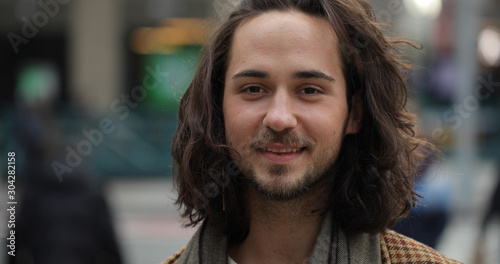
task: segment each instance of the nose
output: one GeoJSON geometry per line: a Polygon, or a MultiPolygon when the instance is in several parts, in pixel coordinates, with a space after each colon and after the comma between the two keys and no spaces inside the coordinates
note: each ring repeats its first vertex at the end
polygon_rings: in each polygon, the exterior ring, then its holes
{"type": "Polygon", "coordinates": [[[265,118],[264,116],[263,125],[266,127],[278,132],[293,128],[297,125],[297,120],[294,112],[293,105],[293,101],[289,94],[285,91],[280,91],[275,93],[270,102],[267,111],[265,118]]]}

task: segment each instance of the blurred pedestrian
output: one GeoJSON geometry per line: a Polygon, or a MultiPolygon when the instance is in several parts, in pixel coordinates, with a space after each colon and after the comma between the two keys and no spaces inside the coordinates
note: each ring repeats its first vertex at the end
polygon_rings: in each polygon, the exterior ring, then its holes
{"type": "Polygon", "coordinates": [[[15,125],[17,140],[22,148],[18,153],[24,153],[25,159],[17,159],[16,165],[24,170],[18,170],[16,181],[16,194],[20,194],[15,224],[16,244],[15,256],[6,255],[8,264],[22,264],[26,263],[45,264],[63,263],[80,264],[122,264],[120,251],[117,243],[109,208],[104,197],[101,183],[85,170],[84,166],[76,167],[68,177],[58,178],[51,166],[52,162],[64,159],[66,141],[62,135],[54,109],[58,93],[56,89],[46,86],[55,83],[44,81],[53,71],[45,65],[33,64],[26,67],[24,72],[28,71],[31,81],[25,84],[21,83],[16,91],[16,114],[15,125]]]}

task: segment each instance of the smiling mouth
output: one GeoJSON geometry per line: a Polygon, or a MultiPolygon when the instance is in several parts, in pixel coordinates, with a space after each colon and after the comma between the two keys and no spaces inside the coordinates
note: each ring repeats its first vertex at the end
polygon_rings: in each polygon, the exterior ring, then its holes
{"type": "Polygon", "coordinates": [[[305,148],[284,148],[280,149],[274,148],[264,148],[261,150],[277,154],[295,153],[302,151],[305,148]]]}
{"type": "Polygon", "coordinates": [[[259,149],[260,152],[267,161],[273,164],[277,164],[284,165],[290,164],[302,156],[303,152],[307,147],[284,147],[278,148],[264,147],[259,149]]]}

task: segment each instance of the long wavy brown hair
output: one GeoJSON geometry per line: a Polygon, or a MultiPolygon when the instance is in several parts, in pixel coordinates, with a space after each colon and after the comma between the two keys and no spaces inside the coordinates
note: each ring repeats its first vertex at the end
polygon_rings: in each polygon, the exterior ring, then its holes
{"type": "Polygon", "coordinates": [[[225,75],[230,55],[232,39],[236,29],[243,21],[270,11],[298,11],[328,20],[338,36],[344,76],[347,83],[347,100],[350,107],[353,94],[358,94],[362,97],[364,114],[362,127],[358,134],[345,136],[338,158],[331,193],[331,206],[335,212],[336,221],[347,232],[379,232],[393,225],[395,221],[404,216],[416,202],[417,196],[413,189],[413,184],[421,156],[417,150],[421,145],[433,147],[416,136],[415,127],[416,117],[407,111],[407,86],[404,74],[409,67],[400,57],[399,45],[415,45],[405,40],[386,37],[382,32],[384,27],[377,22],[373,8],[364,0],[244,0],[215,33],[205,48],[193,80],[180,102],[178,118],[179,126],[174,136],[171,150],[174,160],[174,175],[179,196],[177,202],[183,211],[182,216],[189,219],[188,225],[193,226],[207,218],[217,221],[226,229],[232,241],[240,241],[247,235],[248,227],[242,192],[242,176],[229,154],[231,148],[226,141],[222,106],[225,75]]]}

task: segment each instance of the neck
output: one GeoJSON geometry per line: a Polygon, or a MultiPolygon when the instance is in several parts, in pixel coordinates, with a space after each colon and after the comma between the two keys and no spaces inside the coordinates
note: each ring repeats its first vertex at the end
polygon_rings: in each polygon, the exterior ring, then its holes
{"type": "Polygon", "coordinates": [[[246,205],[249,210],[249,223],[250,227],[248,236],[242,243],[235,245],[230,245],[228,251],[230,256],[238,263],[303,263],[311,254],[317,237],[324,219],[324,214],[327,209],[328,196],[326,190],[325,185],[318,184],[307,193],[298,198],[288,201],[272,201],[268,200],[261,195],[252,187],[248,187],[246,191],[247,200],[246,205]]]}

